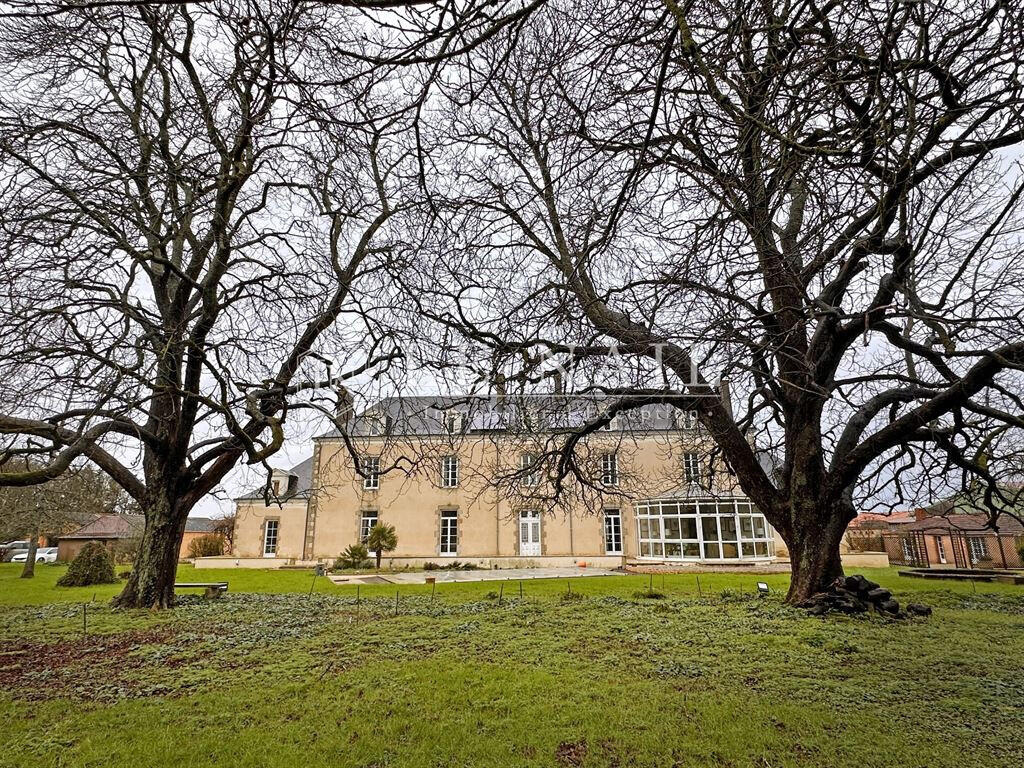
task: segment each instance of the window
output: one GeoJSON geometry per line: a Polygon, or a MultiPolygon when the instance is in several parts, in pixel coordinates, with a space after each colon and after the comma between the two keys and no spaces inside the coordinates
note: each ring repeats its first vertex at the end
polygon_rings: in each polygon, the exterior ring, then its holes
{"type": "Polygon", "coordinates": [[[448,434],[459,434],[463,431],[464,425],[464,414],[457,410],[453,410],[445,411],[445,429],[448,434]]]}
{"type": "Polygon", "coordinates": [[[458,533],[458,514],[456,510],[442,510],[440,524],[440,555],[457,555],[458,533]]]}
{"type": "Polygon", "coordinates": [[[671,500],[643,502],[637,506],[639,557],[690,560],[708,559],[736,560],[766,558],[773,555],[774,543],[772,533],[763,516],[755,510],[747,499],[704,499],[679,501],[671,500]]]}
{"type": "Polygon", "coordinates": [[[522,484],[532,486],[538,485],[540,481],[540,468],[536,466],[538,462],[538,458],[535,454],[529,453],[521,454],[520,461],[520,476],[522,484]]]}
{"type": "Polygon", "coordinates": [[[989,555],[986,539],[982,537],[968,537],[968,544],[971,562],[976,564],[978,561],[988,559],[989,555]]]}
{"type": "Polygon", "coordinates": [[[279,520],[275,519],[269,519],[265,521],[264,530],[263,557],[275,557],[277,552],[279,533],[279,520]]]}
{"type": "MultiPolygon", "coordinates": [[[[603,424],[600,428],[600,430],[607,431],[619,430],[619,416],[616,414],[611,416],[607,423],[603,424]]],[[[602,409],[597,413],[597,417],[602,418],[608,415],[606,409],[602,409]]]]}
{"type": "Polygon", "coordinates": [[[947,563],[946,554],[943,540],[941,536],[935,536],[934,538],[938,556],[939,562],[943,564],[947,563]]]}
{"type": "Polygon", "coordinates": [[[454,456],[444,456],[441,460],[441,483],[442,487],[453,488],[459,486],[459,466],[458,457],[454,456]]]}
{"type": "Polygon", "coordinates": [[[359,541],[364,544],[366,543],[370,530],[378,521],[378,511],[368,510],[370,511],[363,511],[361,516],[359,536],[359,541]]]}
{"type": "Polygon", "coordinates": [[[916,562],[916,555],[908,537],[904,536],[901,539],[902,551],[905,564],[912,564],[916,562]]]}
{"type": "Polygon", "coordinates": [[[677,411],[675,411],[676,417],[677,428],[685,430],[695,430],[698,425],[698,412],[694,410],[677,411]]]}
{"type": "Polygon", "coordinates": [[[700,459],[699,454],[692,452],[686,452],[683,457],[684,461],[684,476],[687,483],[699,483],[701,479],[700,474],[700,459]]]}
{"type": "Polygon", "coordinates": [[[364,473],[363,480],[363,488],[369,490],[375,490],[380,488],[380,457],[364,457],[362,461],[362,466],[361,468],[364,473]]]}
{"type": "Polygon", "coordinates": [[[272,481],[272,489],[273,495],[278,496],[280,493],[280,480],[276,479],[272,481]]]}
{"type": "Polygon", "coordinates": [[[617,455],[613,453],[602,455],[602,468],[601,480],[604,485],[609,486],[614,486],[618,485],[619,480],[617,462],[617,455]]]}
{"type": "Polygon", "coordinates": [[[610,555],[615,554],[622,554],[622,530],[620,509],[606,509],[604,512],[604,527],[605,553],[610,555]]]}

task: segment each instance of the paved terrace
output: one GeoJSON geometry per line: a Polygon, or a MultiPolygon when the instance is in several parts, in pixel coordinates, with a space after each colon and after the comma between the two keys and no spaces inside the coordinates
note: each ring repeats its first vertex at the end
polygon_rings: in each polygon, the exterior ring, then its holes
{"type": "Polygon", "coordinates": [[[551,567],[547,568],[491,569],[465,570],[438,570],[401,573],[363,574],[344,575],[329,574],[330,580],[336,584],[425,584],[427,578],[433,578],[438,583],[470,582],[582,577],[621,575],[622,571],[598,568],[551,567]]]}

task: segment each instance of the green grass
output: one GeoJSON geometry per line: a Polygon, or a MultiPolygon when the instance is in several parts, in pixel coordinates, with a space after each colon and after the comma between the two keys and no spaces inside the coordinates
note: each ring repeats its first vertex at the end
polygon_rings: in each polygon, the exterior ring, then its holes
{"type": "Polygon", "coordinates": [[[567,601],[567,580],[533,580],[506,584],[501,605],[487,594],[500,588],[493,582],[441,585],[400,587],[397,618],[394,586],[371,586],[339,588],[320,578],[310,598],[310,571],[180,570],[180,579],[230,581],[230,595],[216,602],[190,596],[175,612],[113,612],[106,603],[119,586],[77,589],[54,587],[61,568],[46,566],[32,582],[19,580],[17,566],[3,565],[0,576],[0,765],[281,766],[853,766],[1004,766],[1024,764],[1024,589],[1007,585],[920,582],[884,569],[863,571],[903,599],[927,602],[936,609],[932,619],[894,622],[875,617],[816,619],[781,604],[787,577],[715,574],[689,574],[653,578],[660,600],[634,598],[651,584],[647,576],[573,578],[571,591],[584,597],[567,601]],[[774,592],[766,600],[753,595],[756,581],[767,581],[774,592]],[[86,605],[89,634],[82,633],[82,602],[86,605]]]}

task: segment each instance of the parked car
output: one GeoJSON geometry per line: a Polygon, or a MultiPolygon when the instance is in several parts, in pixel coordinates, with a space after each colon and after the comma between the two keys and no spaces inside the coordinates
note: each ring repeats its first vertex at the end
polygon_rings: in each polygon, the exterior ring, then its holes
{"type": "MultiPolygon", "coordinates": [[[[57,558],[57,547],[41,547],[36,550],[35,562],[40,563],[55,563],[57,558]]],[[[26,562],[28,555],[28,550],[24,550],[16,553],[12,558],[11,562],[22,563],[26,562]]]]}
{"type": "MultiPolygon", "coordinates": [[[[5,562],[12,562],[14,557],[19,553],[27,553],[29,546],[29,542],[25,540],[12,541],[0,546],[0,561],[5,562]]],[[[24,557],[20,562],[24,562],[24,557]]]]}

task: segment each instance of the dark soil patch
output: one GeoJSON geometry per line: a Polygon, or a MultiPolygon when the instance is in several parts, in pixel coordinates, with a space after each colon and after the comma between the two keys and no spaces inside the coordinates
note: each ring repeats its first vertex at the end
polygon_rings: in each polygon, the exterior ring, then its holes
{"type": "Polygon", "coordinates": [[[53,698],[69,691],[75,678],[93,679],[92,671],[101,668],[115,668],[120,672],[144,666],[145,662],[132,657],[132,652],[145,645],[165,643],[177,632],[172,627],[160,627],[107,635],[93,635],[51,643],[43,643],[25,640],[0,642],[0,688],[10,691],[19,699],[38,700],[53,698]],[[55,673],[70,669],[82,673],[69,676],[55,673]]]}
{"type": "Polygon", "coordinates": [[[555,758],[559,765],[569,768],[576,768],[582,765],[586,757],[588,749],[586,739],[581,739],[574,742],[561,742],[555,750],[555,758]]]}

